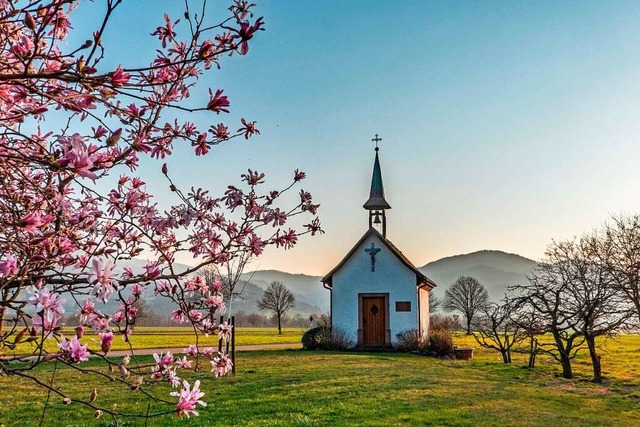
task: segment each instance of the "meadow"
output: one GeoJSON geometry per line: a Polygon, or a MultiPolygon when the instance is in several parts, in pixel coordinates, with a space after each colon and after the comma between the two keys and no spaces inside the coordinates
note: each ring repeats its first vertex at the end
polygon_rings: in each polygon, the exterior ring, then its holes
{"type": "MultiPolygon", "coordinates": [[[[130,337],[130,341],[134,349],[184,348],[195,342],[192,328],[175,326],[177,327],[136,327],[134,332],[130,337]]],[[[277,335],[277,328],[245,327],[237,327],[236,332],[236,346],[264,344],[281,344],[300,343],[304,329],[298,328],[283,328],[282,335],[277,335]]],[[[90,350],[99,351],[100,347],[99,337],[91,331],[87,331],[82,343],[87,343],[90,350]]],[[[200,346],[218,346],[217,335],[208,337],[200,336],[200,346]]],[[[129,345],[117,336],[113,341],[111,350],[129,350],[129,345]]],[[[16,348],[13,354],[28,354],[33,350],[30,343],[23,343],[16,348]]],[[[46,344],[47,350],[51,352],[57,351],[57,345],[55,341],[49,339],[46,344]]],[[[64,328],[62,333],[69,338],[75,335],[73,328],[64,328]]]]}
{"type": "MultiPolygon", "coordinates": [[[[470,337],[458,334],[455,338],[457,345],[475,347],[477,351],[473,361],[444,360],[410,354],[392,353],[319,352],[298,350],[239,352],[237,375],[219,379],[207,378],[201,383],[209,407],[201,409],[201,417],[179,420],[173,416],[150,420],[153,426],[193,425],[292,426],[367,425],[546,426],[633,426],[640,425],[640,335],[626,335],[600,342],[606,382],[601,385],[590,382],[590,367],[586,353],[580,355],[575,363],[576,379],[570,380],[560,379],[558,366],[547,357],[540,357],[535,370],[525,369],[526,355],[515,355],[513,365],[503,366],[497,353],[478,347],[470,337]]],[[[0,376],[0,425],[9,426],[38,425],[46,393],[25,381],[0,376]]],[[[138,392],[131,392],[107,381],[99,380],[91,384],[73,380],[78,373],[65,369],[57,373],[64,391],[87,397],[95,385],[100,391],[97,403],[108,406],[118,403],[118,410],[143,412],[147,403],[138,392]]],[[[52,398],[43,426],[75,426],[112,425],[109,419],[93,420],[91,410],[75,404],[64,406],[59,399],[52,398]]],[[[50,378],[53,367],[51,363],[37,369],[37,375],[44,380],[50,378]]],[[[166,397],[170,389],[164,385],[158,385],[152,393],[166,397]]],[[[122,425],[145,425],[141,420],[125,420],[122,425]]],[[[156,410],[172,410],[171,406],[159,405],[156,410]]]]}

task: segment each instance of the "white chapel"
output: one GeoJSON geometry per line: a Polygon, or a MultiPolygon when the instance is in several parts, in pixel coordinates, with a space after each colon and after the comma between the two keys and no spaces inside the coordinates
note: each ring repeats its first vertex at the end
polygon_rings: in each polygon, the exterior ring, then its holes
{"type": "Polygon", "coordinates": [[[391,209],[385,198],[377,144],[381,139],[377,136],[372,140],[376,143],[374,164],[369,198],[363,206],[369,213],[369,228],[338,265],[322,278],[323,285],[331,291],[331,317],[332,327],[339,328],[347,333],[358,347],[386,347],[395,345],[397,341],[396,334],[413,329],[418,330],[422,336],[427,336],[429,325],[429,292],[437,285],[417,269],[387,237],[386,210],[391,209]]]}

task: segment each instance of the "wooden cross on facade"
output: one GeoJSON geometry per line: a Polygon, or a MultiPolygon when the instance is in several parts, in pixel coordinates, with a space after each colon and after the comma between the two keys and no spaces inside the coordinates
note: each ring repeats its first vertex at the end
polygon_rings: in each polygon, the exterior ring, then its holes
{"type": "Polygon", "coordinates": [[[370,248],[365,249],[365,252],[369,253],[369,254],[371,258],[371,271],[374,272],[375,270],[375,255],[381,250],[380,248],[376,248],[374,243],[371,243],[371,244],[370,248]]]}

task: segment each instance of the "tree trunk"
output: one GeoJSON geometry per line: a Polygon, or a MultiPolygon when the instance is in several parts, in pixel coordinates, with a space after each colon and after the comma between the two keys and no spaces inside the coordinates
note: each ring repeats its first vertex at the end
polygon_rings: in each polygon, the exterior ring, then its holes
{"type": "Polygon", "coordinates": [[[467,316],[466,321],[467,326],[466,330],[466,334],[469,335],[471,335],[471,322],[472,320],[470,316],[467,316]]]}
{"type": "Polygon", "coordinates": [[[507,349],[503,350],[501,350],[501,353],[504,365],[505,364],[510,364],[511,362],[511,358],[510,351],[507,349]]]}
{"type": "Polygon", "coordinates": [[[602,383],[601,361],[601,357],[597,353],[595,342],[595,337],[591,336],[587,336],[586,339],[592,363],[593,371],[593,382],[602,383]]]}
{"type": "Polygon", "coordinates": [[[529,369],[533,369],[535,367],[535,363],[537,354],[537,343],[532,337],[530,345],[530,350],[528,366],[529,369]]]}
{"type": "Polygon", "coordinates": [[[282,335],[281,326],[281,313],[277,313],[278,329],[278,334],[281,335],[282,335]]]}
{"type": "Polygon", "coordinates": [[[569,357],[566,353],[562,352],[560,354],[560,359],[562,367],[562,377],[566,379],[572,379],[573,377],[571,362],[570,358],[569,357]]]}

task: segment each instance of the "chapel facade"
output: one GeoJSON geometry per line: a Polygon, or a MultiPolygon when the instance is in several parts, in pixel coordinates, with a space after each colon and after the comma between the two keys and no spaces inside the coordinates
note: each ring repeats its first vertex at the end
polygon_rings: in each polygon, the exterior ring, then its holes
{"type": "Polygon", "coordinates": [[[373,171],[369,198],[362,207],[368,211],[369,228],[338,265],[322,278],[323,286],[331,292],[331,320],[333,328],[339,328],[348,334],[358,347],[390,347],[397,343],[397,333],[415,329],[424,337],[429,333],[429,292],[437,285],[417,269],[387,237],[387,224],[386,211],[391,208],[385,198],[377,143],[381,140],[377,135],[373,140],[376,144],[373,171]]]}

